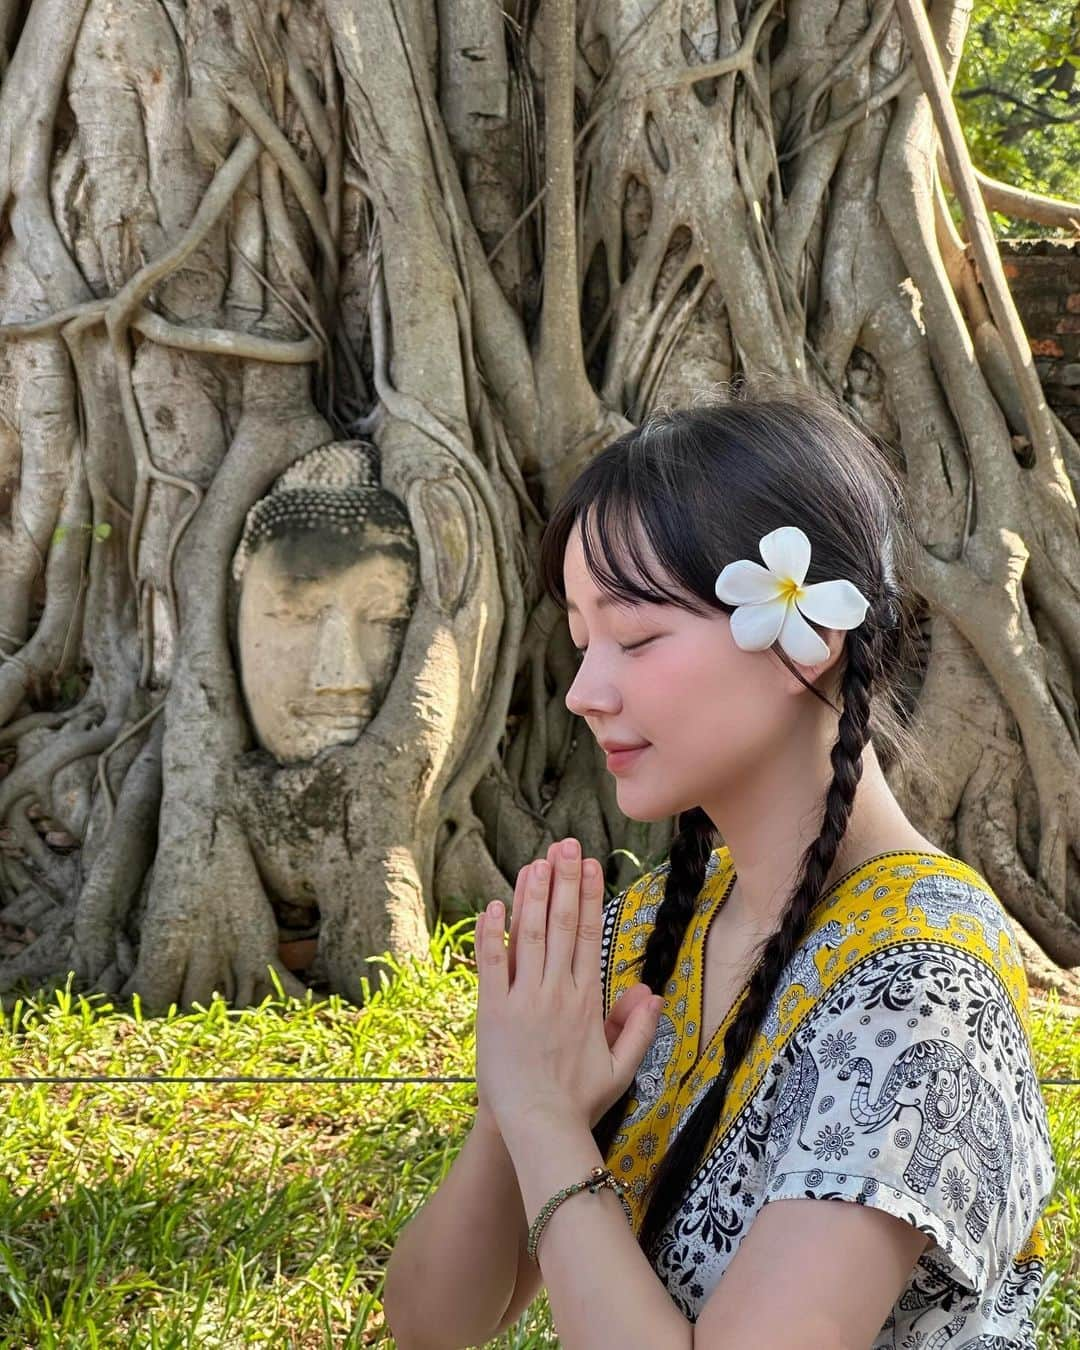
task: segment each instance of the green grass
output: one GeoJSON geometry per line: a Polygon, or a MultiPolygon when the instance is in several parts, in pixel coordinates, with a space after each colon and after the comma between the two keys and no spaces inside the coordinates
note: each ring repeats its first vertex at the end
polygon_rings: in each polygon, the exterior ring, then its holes
{"type": "MultiPolygon", "coordinates": [[[[110,1085],[4,1087],[6,1109],[0,1127],[0,1344],[5,1350],[112,1347],[352,1347],[390,1344],[379,1300],[384,1265],[402,1224],[447,1171],[471,1121],[474,1101],[472,1085],[110,1085]]],[[[143,1074],[472,1075],[476,987],[470,919],[434,933],[429,964],[384,962],[393,978],[360,1011],[339,1001],[266,1003],[261,1009],[231,1012],[219,1001],[193,1014],[144,1020],[138,1011],[66,995],[14,1005],[0,1031],[0,1074],[143,1074]]],[[[1080,1350],[1077,1284],[1080,1244],[1080,1091],[1047,1088],[1061,1181],[1049,1217],[1051,1268],[1040,1313],[1040,1346],[1080,1350]]],[[[1080,1077],[1080,1026],[1051,1004],[1034,1022],[1040,1074],[1080,1077]]],[[[523,1348],[556,1346],[543,1295],[497,1346],[523,1348]]]]}

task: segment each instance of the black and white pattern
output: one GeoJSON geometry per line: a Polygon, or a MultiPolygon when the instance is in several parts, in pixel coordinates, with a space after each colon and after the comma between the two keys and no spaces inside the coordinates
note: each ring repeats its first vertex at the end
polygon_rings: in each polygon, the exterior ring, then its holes
{"type": "MultiPolygon", "coordinates": [[[[926,921],[897,916],[891,941],[828,978],[811,1013],[785,1038],[761,1081],[693,1179],[679,1208],[649,1256],[676,1304],[694,1322],[763,1205],[789,1198],[843,1199],[886,1211],[916,1226],[932,1239],[871,1350],[1023,1350],[1034,1345],[1032,1313],[1042,1282],[1043,1261],[1020,1255],[1052,1191],[1054,1166],[1045,1111],[1026,1034],[1000,973],[964,946],[957,929],[977,924],[989,949],[997,950],[999,927],[1018,961],[1004,916],[993,897],[957,878],[944,875],[919,879],[907,897],[908,910],[921,910],[926,921]],[[951,925],[951,941],[934,940],[951,925]]],[[[634,1122],[671,1102],[664,1076],[675,1044],[674,1028],[662,1024],[640,1080],[634,1122]]],[[[785,1029],[777,1007],[791,985],[818,979],[818,967],[804,959],[783,981],[770,1015],[774,1033],[785,1029]]],[[[833,948],[841,934],[824,925],[815,947],[833,948]]]]}

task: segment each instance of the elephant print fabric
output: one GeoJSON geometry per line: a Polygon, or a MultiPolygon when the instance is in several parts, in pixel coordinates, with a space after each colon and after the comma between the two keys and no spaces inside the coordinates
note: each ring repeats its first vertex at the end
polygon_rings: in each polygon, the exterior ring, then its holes
{"type": "MultiPolygon", "coordinates": [[[[838,1199],[882,1209],[922,1230],[931,1239],[877,1338],[872,1350],[968,1350],[975,1346],[1034,1347],[1033,1311],[1044,1276],[1045,1248],[1041,1218],[1055,1180],[1051,1144],[1027,1032],[1027,983],[1008,918],[984,879],[965,862],[943,855],[893,852],[873,857],[838,881],[817,906],[810,930],[784,973],[751,1050],[736,1073],[707,1150],[680,1204],[648,1257],[677,1305],[693,1322],[764,1204],[786,1198],[838,1199]]],[[[708,929],[736,880],[729,851],[715,850],[669,982],[655,1040],[640,1065],[623,1121],[606,1156],[607,1165],[627,1184],[636,1228],[640,1231],[646,1182],[718,1071],[725,1033],[741,1002],[741,994],[707,1046],[700,1043],[703,953],[708,929]]],[[[605,1013],[638,978],[639,963],[664,896],[666,863],[611,901],[605,910],[602,949],[605,1013]]]]}

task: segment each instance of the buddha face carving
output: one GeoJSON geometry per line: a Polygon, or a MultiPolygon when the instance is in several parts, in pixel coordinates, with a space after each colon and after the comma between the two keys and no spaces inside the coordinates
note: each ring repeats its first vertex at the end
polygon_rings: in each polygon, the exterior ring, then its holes
{"type": "Polygon", "coordinates": [[[256,738],[282,765],[309,760],[326,748],[354,740],[377,712],[396,669],[415,596],[418,572],[415,542],[401,503],[374,484],[373,461],[348,444],[323,447],[304,456],[252,510],[233,572],[241,583],[237,633],[242,687],[256,738]]]}

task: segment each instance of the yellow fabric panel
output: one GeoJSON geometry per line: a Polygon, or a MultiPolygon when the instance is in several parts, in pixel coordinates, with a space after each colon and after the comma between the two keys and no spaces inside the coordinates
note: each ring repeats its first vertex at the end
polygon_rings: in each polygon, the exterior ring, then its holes
{"type": "MultiPolygon", "coordinates": [[[[988,946],[983,925],[974,915],[953,914],[943,928],[906,899],[908,890],[918,878],[933,875],[954,877],[978,888],[1000,906],[985,880],[965,862],[948,856],[896,851],[872,857],[840,879],[817,906],[806,940],[830,923],[840,925],[839,944],[815,954],[816,979],[805,984],[793,980],[781,998],[778,1034],[770,1041],[761,1030],[729,1087],[722,1116],[714,1130],[706,1156],[716,1148],[788,1039],[848,969],[895,944],[924,940],[960,948],[987,964],[999,976],[1022,1022],[1027,1025],[1028,993],[1025,971],[1007,925],[996,933],[996,947],[988,946]]],[[[746,996],[741,993],[707,1047],[699,1046],[702,999],[702,956],[710,923],[729,893],[735,878],[730,852],[725,847],[715,853],[716,864],[702,890],[666,989],[664,1010],[676,1030],[661,1097],[641,1120],[627,1126],[639,1106],[632,1098],[606,1160],[631,1187],[630,1201],[639,1230],[644,1202],[631,1191],[636,1178],[649,1179],[666,1149],[680,1113],[715,1076],[725,1033],[746,996]]],[[[656,908],[663,900],[666,872],[645,874],[622,897],[609,959],[605,1015],[621,992],[640,981],[640,957],[654,925],[656,908]]]]}
{"type": "Polygon", "coordinates": [[[1033,1260],[1045,1262],[1047,1253],[1047,1245],[1043,1221],[1040,1217],[1035,1224],[1032,1231],[1020,1252],[1016,1256],[1014,1264],[1018,1266],[1033,1260]]]}

